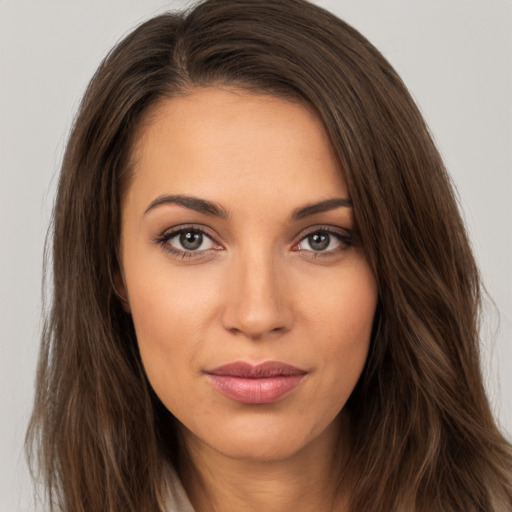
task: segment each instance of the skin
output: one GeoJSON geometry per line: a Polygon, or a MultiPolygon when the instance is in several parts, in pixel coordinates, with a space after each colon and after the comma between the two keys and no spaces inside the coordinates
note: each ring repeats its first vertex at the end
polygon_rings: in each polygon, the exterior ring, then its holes
{"type": "Polygon", "coordinates": [[[376,281],[359,242],[352,207],[340,206],[292,220],[290,215],[299,208],[334,198],[350,199],[347,187],[324,128],[318,117],[303,105],[268,95],[259,95],[235,89],[202,88],[180,97],[161,101],[147,115],[132,155],[134,174],[123,199],[122,214],[120,291],[127,300],[126,309],[132,314],[144,367],[156,394],[181,423],[181,434],[190,457],[181,476],[195,510],[244,511],[273,511],[344,510],[343,493],[336,495],[336,484],[349,436],[343,407],[356,384],[366,360],[377,299],[376,281]],[[271,404],[243,404],[224,396],[212,385],[205,371],[233,361],[261,362],[276,361],[288,363],[307,372],[298,387],[271,404]],[[191,196],[215,203],[226,214],[224,218],[161,199],[170,195],[191,196]],[[172,229],[191,227],[206,232],[199,250],[186,250],[172,229]],[[332,231],[327,249],[322,251],[307,236],[322,229],[332,231]],[[191,467],[195,467],[204,485],[192,476],[191,467]]]}

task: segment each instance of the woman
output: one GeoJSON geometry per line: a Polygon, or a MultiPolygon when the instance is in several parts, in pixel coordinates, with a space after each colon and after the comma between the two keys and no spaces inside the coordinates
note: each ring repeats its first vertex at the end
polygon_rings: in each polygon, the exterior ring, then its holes
{"type": "Polygon", "coordinates": [[[454,511],[508,511],[512,506],[512,454],[495,424],[482,385],[478,356],[479,280],[445,169],[414,102],[389,64],[359,33],[324,10],[301,0],[206,0],[184,15],[166,14],[142,24],[109,54],[90,84],[70,138],[61,173],[53,231],[54,299],[43,339],[36,402],[29,435],[38,445],[53,508],[69,511],[213,510],[454,511]]]}

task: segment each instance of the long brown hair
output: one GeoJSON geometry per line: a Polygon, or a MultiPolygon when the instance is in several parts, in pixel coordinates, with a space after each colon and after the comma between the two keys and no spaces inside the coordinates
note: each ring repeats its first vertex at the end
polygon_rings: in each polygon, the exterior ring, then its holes
{"type": "Polygon", "coordinates": [[[64,157],[55,208],[52,236],[53,294],[44,330],[37,380],[37,394],[27,442],[28,450],[35,446],[53,510],[98,512],[163,511],[162,484],[167,463],[177,467],[178,442],[173,418],[153,393],[142,368],[131,317],[125,312],[112,284],[118,265],[121,193],[131,174],[130,151],[142,115],[154,102],[200,86],[230,85],[299,100],[316,111],[324,123],[347,180],[362,241],[378,282],[380,298],[367,365],[348,403],[355,436],[350,458],[351,512],[505,511],[512,509],[512,456],[510,446],[497,429],[485,395],[479,364],[479,328],[480,288],[478,274],[447,173],[422,117],[399,77],[378,51],[353,28],[326,11],[303,0],[206,0],[184,14],[163,14],[140,25],[107,55],[91,82],[80,107],[64,157]]]}

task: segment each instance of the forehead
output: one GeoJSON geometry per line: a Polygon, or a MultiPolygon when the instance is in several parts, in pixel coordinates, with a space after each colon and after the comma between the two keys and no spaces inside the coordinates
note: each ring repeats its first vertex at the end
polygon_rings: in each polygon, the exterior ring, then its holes
{"type": "Polygon", "coordinates": [[[204,196],[214,200],[221,200],[231,195],[281,194],[284,198],[307,193],[316,197],[338,195],[347,196],[346,185],[324,126],[318,116],[310,109],[299,103],[269,95],[257,94],[237,89],[213,88],[195,89],[187,95],[161,100],[146,115],[140,126],[132,157],[133,174],[127,195],[144,196],[146,201],[162,193],[178,193],[204,196]]]}

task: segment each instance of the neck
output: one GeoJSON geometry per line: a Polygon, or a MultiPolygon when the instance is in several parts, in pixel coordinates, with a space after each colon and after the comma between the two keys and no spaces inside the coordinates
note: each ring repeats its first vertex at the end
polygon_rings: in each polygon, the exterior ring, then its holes
{"type": "Polygon", "coordinates": [[[187,455],[183,460],[181,476],[184,486],[196,512],[254,512],[264,510],[268,512],[315,512],[319,510],[337,512],[344,512],[347,508],[347,491],[340,482],[348,445],[348,421],[344,418],[338,418],[317,438],[287,458],[275,460],[243,459],[235,459],[218,452],[201,442],[188,431],[182,433],[187,455]]]}

